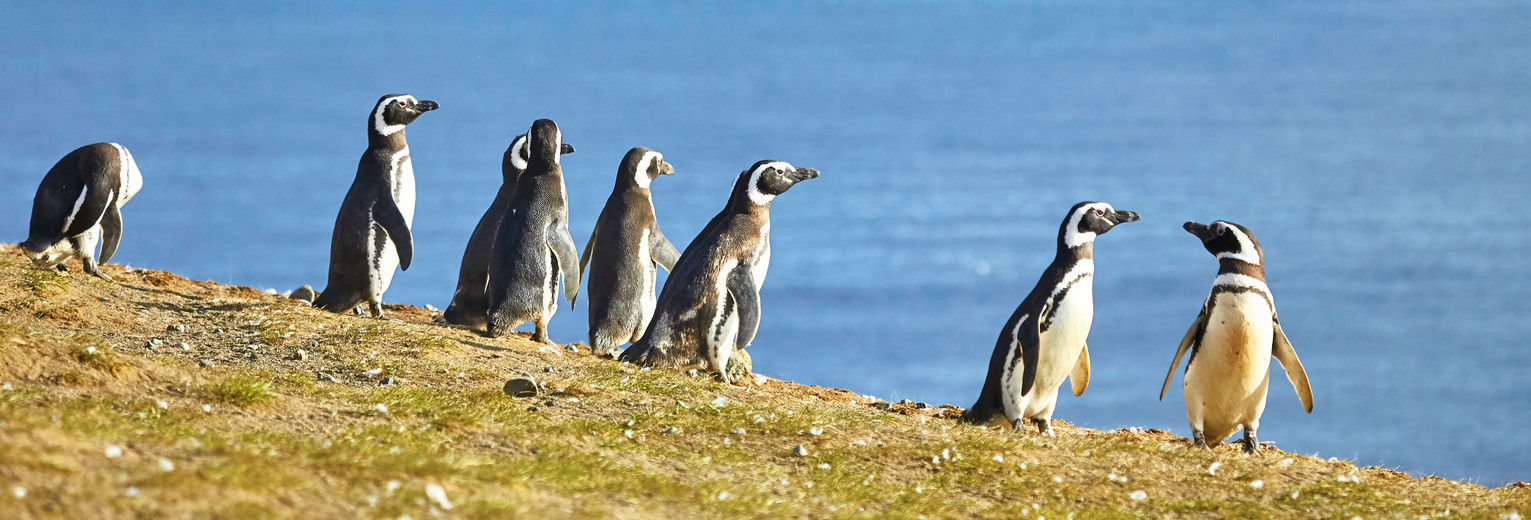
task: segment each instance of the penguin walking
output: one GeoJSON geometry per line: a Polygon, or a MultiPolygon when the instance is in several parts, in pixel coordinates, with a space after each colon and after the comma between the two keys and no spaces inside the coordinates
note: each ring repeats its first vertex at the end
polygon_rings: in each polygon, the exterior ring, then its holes
{"type": "Polygon", "coordinates": [[[28,237],[20,246],[24,254],[38,267],[66,270],[66,261],[72,258],[81,258],[85,272],[106,280],[112,279],[98,269],[97,245],[102,246],[98,263],[106,263],[113,257],[121,238],[122,226],[121,208],[142,188],[142,176],[132,156],[125,147],[115,143],[94,143],[74,150],[59,160],[44,177],[34,198],[28,237]]]}
{"type": "Polygon", "coordinates": [[[1218,259],[1218,273],[1197,317],[1181,341],[1161,390],[1160,401],[1164,396],[1182,356],[1189,350],[1190,354],[1183,380],[1184,401],[1195,447],[1207,448],[1220,443],[1240,427],[1244,428],[1243,451],[1254,455],[1261,450],[1256,435],[1267,397],[1271,357],[1278,359],[1307,413],[1312,412],[1312,394],[1304,368],[1282,329],[1274,307],[1272,294],[1265,282],[1263,251],[1252,233],[1243,226],[1222,220],[1209,225],[1186,221],[1184,229],[1201,240],[1204,248],[1218,259]]]}
{"type": "Polygon", "coordinates": [[[396,266],[407,270],[412,260],[413,248],[410,228],[415,204],[415,185],[409,149],[405,137],[405,127],[425,112],[440,108],[436,102],[421,100],[409,95],[394,94],[381,97],[368,117],[368,147],[360,159],[355,179],[342,203],[333,231],[327,286],[312,303],[316,307],[335,312],[345,312],[365,301],[374,317],[383,318],[381,299],[390,284],[396,266]]]}
{"type": "Polygon", "coordinates": [[[609,355],[617,345],[641,338],[655,309],[655,284],[658,265],[670,271],[681,254],[660,231],[655,215],[649,186],[658,176],[674,174],[673,166],[664,161],[662,154],[644,147],[635,147],[628,152],[619,166],[615,187],[600,215],[581,258],[581,276],[587,280],[590,344],[597,355],[609,355]]]}
{"type": "MultiPolygon", "coordinates": [[[[475,227],[469,239],[460,265],[458,282],[451,301],[440,319],[446,323],[471,327],[485,326],[488,306],[487,288],[490,259],[497,230],[516,187],[516,182],[527,167],[527,162],[530,156],[529,139],[526,133],[515,137],[504,153],[502,159],[502,183],[495,197],[475,227]]],[[[561,146],[561,154],[574,153],[574,148],[566,143],[561,146]]]]}
{"type": "Polygon", "coordinates": [[[799,168],[782,161],[763,160],[756,163],[737,177],[727,205],[696,237],[678,259],[661,291],[651,323],[639,340],[621,354],[621,361],[677,367],[696,365],[716,371],[725,383],[733,384],[726,373],[727,361],[734,348],[743,349],[750,345],[757,331],[761,312],[759,294],[770,260],[769,211],[772,200],[799,182],[817,177],[820,173],[810,168],[799,168]]]}
{"type": "Polygon", "coordinates": [[[552,120],[538,119],[528,132],[530,155],[496,233],[489,268],[487,330],[489,337],[501,337],[524,322],[535,322],[534,342],[551,343],[546,328],[557,307],[557,293],[560,274],[564,277],[564,298],[573,301],[578,291],[580,274],[576,249],[568,230],[567,197],[559,161],[564,140],[557,126],[552,120]]]}
{"type": "Polygon", "coordinates": [[[1018,432],[1023,430],[1024,420],[1029,420],[1038,427],[1042,435],[1053,436],[1051,420],[1061,384],[1068,377],[1074,395],[1081,395],[1088,385],[1090,369],[1086,340],[1093,317],[1093,241],[1119,224],[1140,220],[1136,212],[1115,209],[1109,204],[1098,202],[1082,202],[1073,206],[1060,227],[1055,258],[1000,332],[991,359],[988,374],[977,401],[963,415],[964,421],[980,424],[988,422],[1001,413],[1018,432]]]}

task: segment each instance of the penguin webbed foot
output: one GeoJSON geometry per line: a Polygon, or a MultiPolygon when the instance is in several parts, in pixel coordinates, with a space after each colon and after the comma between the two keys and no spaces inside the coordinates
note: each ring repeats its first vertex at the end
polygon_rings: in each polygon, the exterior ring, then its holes
{"type": "Polygon", "coordinates": [[[1244,437],[1242,441],[1243,445],[1242,450],[1247,455],[1261,455],[1261,448],[1255,434],[1246,429],[1244,437]]]}
{"type": "Polygon", "coordinates": [[[1212,450],[1206,441],[1204,436],[1204,432],[1200,430],[1194,430],[1193,432],[1191,448],[1202,448],[1209,452],[1212,450]]]}
{"type": "Polygon", "coordinates": [[[63,263],[58,263],[55,267],[57,271],[62,272],[68,272],[69,270],[67,266],[63,263]]]}
{"type": "Polygon", "coordinates": [[[548,337],[547,331],[545,325],[538,325],[535,330],[530,339],[531,341],[547,345],[557,346],[557,344],[548,337]]]}
{"type": "Polygon", "coordinates": [[[384,319],[384,314],[382,306],[380,302],[369,302],[368,307],[370,311],[371,316],[378,319],[384,319]]]}
{"type": "Polygon", "coordinates": [[[112,278],[99,270],[97,263],[92,259],[87,259],[84,263],[84,271],[88,274],[92,275],[107,281],[112,281],[112,278]]]}
{"type": "Polygon", "coordinates": [[[1050,419],[1035,418],[1037,419],[1032,419],[1033,424],[1038,428],[1039,434],[1045,437],[1053,438],[1057,437],[1051,425],[1050,419]]]}

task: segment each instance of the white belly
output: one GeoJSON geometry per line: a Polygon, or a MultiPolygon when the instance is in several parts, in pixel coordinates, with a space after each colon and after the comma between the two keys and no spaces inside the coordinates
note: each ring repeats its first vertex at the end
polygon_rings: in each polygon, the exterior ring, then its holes
{"type": "Polygon", "coordinates": [[[1201,422],[1208,442],[1220,441],[1240,426],[1256,422],[1262,413],[1266,401],[1273,332],[1273,323],[1269,305],[1263,297],[1253,292],[1220,294],[1208,319],[1202,341],[1184,376],[1184,394],[1188,417],[1195,428],[1201,422]]]}
{"type": "Polygon", "coordinates": [[[638,257],[643,274],[643,284],[642,289],[639,321],[633,334],[631,340],[635,342],[640,339],[647,327],[648,323],[655,311],[657,305],[655,291],[657,268],[651,256],[650,247],[650,229],[644,229],[641,233],[639,246],[638,257]]]}
{"type": "Polygon", "coordinates": [[[1047,329],[1041,333],[1038,358],[1033,385],[1028,394],[1021,395],[1024,372],[1028,368],[1022,363],[1003,381],[1004,389],[1002,393],[1008,419],[1012,421],[1022,418],[1038,418],[1049,419],[1056,404],[1059,389],[1072,370],[1085,343],[1093,319],[1092,276],[1084,276],[1072,285],[1061,301],[1055,302],[1056,310],[1047,329]]]}
{"type": "MultiPolygon", "coordinates": [[[[367,242],[367,257],[373,260],[369,275],[370,299],[379,299],[388,288],[399,264],[399,259],[396,248],[391,238],[385,241],[380,251],[374,249],[377,236],[387,234],[373,217],[369,219],[373,222],[368,231],[367,242]]],[[[412,226],[413,211],[415,206],[415,185],[411,162],[406,148],[394,154],[392,161],[392,167],[387,180],[390,186],[390,193],[403,216],[408,226],[412,226]]]]}

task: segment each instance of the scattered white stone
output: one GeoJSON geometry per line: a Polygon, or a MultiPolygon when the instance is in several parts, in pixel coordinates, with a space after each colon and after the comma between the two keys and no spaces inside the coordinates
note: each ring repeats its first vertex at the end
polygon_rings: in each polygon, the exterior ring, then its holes
{"type": "Polygon", "coordinates": [[[741,426],[740,428],[736,428],[731,431],[732,434],[739,435],[746,435],[747,431],[743,428],[741,426]]]}
{"type": "Polygon", "coordinates": [[[793,449],[792,453],[794,456],[803,457],[808,456],[809,453],[805,446],[801,445],[798,445],[793,449]]]}
{"type": "Polygon", "coordinates": [[[371,409],[377,413],[384,414],[388,413],[388,408],[385,404],[379,403],[371,409]]]}
{"type": "Polygon", "coordinates": [[[1503,514],[1500,517],[1501,520],[1522,520],[1522,516],[1514,511],[1509,513],[1503,514]]]}
{"type": "Polygon", "coordinates": [[[1137,490],[1129,494],[1129,498],[1135,501],[1139,501],[1143,500],[1147,498],[1147,493],[1141,490],[1137,490]]]}
{"type": "Polygon", "coordinates": [[[202,410],[209,413],[212,412],[212,408],[210,404],[205,404],[203,405],[202,406],[202,410]]]}
{"type": "Polygon", "coordinates": [[[765,375],[755,374],[755,381],[758,386],[764,385],[768,379],[765,375]]]}
{"type": "Polygon", "coordinates": [[[172,347],[185,351],[189,351],[191,348],[189,344],[185,342],[178,342],[172,347]]]}
{"type": "Polygon", "coordinates": [[[425,310],[432,312],[436,312],[439,310],[430,304],[426,304],[424,307],[425,310]]]}
{"type": "Polygon", "coordinates": [[[157,400],[156,402],[156,406],[161,409],[168,409],[168,404],[166,401],[162,400],[157,400]]]}
{"type": "Polygon", "coordinates": [[[2,390],[9,391],[13,389],[11,383],[5,383],[2,385],[0,385],[0,390],[2,390]]]}
{"type": "Polygon", "coordinates": [[[939,455],[935,456],[933,456],[932,460],[932,464],[939,464],[941,463],[941,459],[939,455]]]}
{"type": "Polygon", "coordinates": [[[13,495],[17,498],[24,498],[27,492],[25,488],[20,486],[15,486],[12,491],[13,495]]]}
{"type": "Polygon", "coordinates": [[[726,500],[732,495],[727,491],[720,491],[717,495],[717,500],[721,501],[726,500]]]}
{"type": "Polygon", "coordinates": [[[949,448],[942,450],[940,457],[943,459],[948,460],[952,460],[951,454],[949,448]]]}
{"type": "Polygon", "coordinates": [[[1215,476],[1218,469],[1222,466],[1222,462],[1214,462],[1208,466],[1208,470],[1209,474],[1215,476]]]}
{"type": "Polygon", "coordinates": [[[992,457],[992,461],[1003,463],[1004,459],[1002,455],[997,454],[992,457]]]}
{"type": "Polygon", "coordinates": [[[752,423],[757,424],[763,423],[767,421],[763,417],[756,415],[752,421],[752,423]]]}
{"type": "Polygon", "coordinates": [[[158,466],[162,472],[168,472],[173,471],[175,467],[174,463],[170,460],[166,458],[158,458],[158,466]]]}
{"type": "Polygon", "coordinates": [[[363,372],[364,376],[370,378],[377,376],[381,374],[382,370],[381,368],[372,368],[374,369],[369,369],[363,372]]]}
{"type": "Polygon", "coordinates": [[[1060,483],[1063,481],[1061,477],[1055,476],[1054,475],[1053,480],[1056,483],[1060,483]]]}
{"type": "Polygon", "coordinates": [[[96,348],[93,346],[89,347],[87,347],[86,352],[92,354],[96,353],[96,348]]]}
{"type": "Polygon", "coordinates": [[[628,439],[633,439],[634,437],[634,432],[631,430],[624,430],[623,435],[628,439]]]}
{"type": "Polygon", "coordinates": [[[681,432],[681,429],[672,426],[665,429],[662,433],[669,435],[677,434],[681,432]]]}
{"type": "Polygon", "coordinates": [[[852,446],[859,446],[863,447],[867,445],[867,443],[863,440],[856,440],[851,443],[852,446]]]}
{"type": "Polygon", "coordinates": [[[1290,495],[1293,500],[1297,499],[1300,495],[1300,491],[1298,490],[1294,490],[1291,495],[1290,495]]]}
{"type": "Polygon", "coordinates": [[[1256,489],[1262,489],[1264,484],[1262,480],[1255,480],[1249,483],[1251,488],[1256,489]]]}
{"type": "Polygon", "coordinates": [[[1279,461],[1278,461],[1277,465],[1283,467],[1289,466],[1294,463],[1294,459],[1290,458],[1285,458],[1279,461]]]}
{"type": "Polygon", "coordinates": [[[715,399],[711,402],[711,406],[715,408],[720,408],[726,405],[728,401],[725,397],[720,396],[715,399]]]}
{"type": "Polygon", "coordinates": [[[105,450],[105,456],[109,458],[114,458],[118,457],[122,455],[122,448],[116,445],[108,445],[105,450]]]}
{"type": "Polygon", "coordinates": [[[544,345],[538,348],[538,353],[550,353],[558,356],[562,356],[558,349],[548,345],[544,345]]]}
{"type": "Polygon", "coordinates": [[[449,510],[454,507],[447,497],[444,489],[439,484],[431,483],[426,485],[425,489],[427,497],[439,507],[444,510],[449,510]]]}
{"type": "Polygon", "coordinates": [[[698,377],[700,372],[696,369],[690,369],[685,373],[690,377],[698,377]]]}
{"type": "Polygon", "coordinates": [[[823,428],[818,426],[814,426],[808,430],[809,434],[813,436],[819,436],[823,434],[824,430],[823,428]]]}
{"type": "Polygon", "coordinates": [[[135,487],[129,486],[125,491],[125,495],[129,497],[134,497],[139,494],[139,490],[135,487]]]}
{"type": "Polygon", "coordinates": [[[831,469],[831,468],[830,464],[826,463],[822,463],[818,465],[818,468],[823,470],[827,470],[831,469]]]}

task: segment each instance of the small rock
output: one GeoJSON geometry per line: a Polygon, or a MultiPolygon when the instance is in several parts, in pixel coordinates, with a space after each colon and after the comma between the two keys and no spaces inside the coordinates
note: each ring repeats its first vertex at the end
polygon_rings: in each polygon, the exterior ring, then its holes
{"type": "Polygon", "coordinates": [[[737,435],[746,435],[746,432],[747,433],[745,429],[741,427],[737,428],[734,428],[731,432],[732,434],[737,435]]]}
{"type": "Polygon", "coordinates": [[[20,486],[15,486],[12,491],[13,495],[17,498],[24,498],[27,492],[25,488],[20,486]]]}
{"type": "Polygon", "coordinates": [[[565,351],[577,353],[580,351],[576,345],[571,343],[565,346],[564,349],[565,351]]]}
{"type": "Polygon", "coordinates": [[[992,457],[993,461],[1002,463],[1004,460],[1003,456],[999,454],[997,454],[992,457]]]}
{"type": "Polygon", "coordinates": [[[797,445],[792,451],[792,455],[799,457],[806,457],[809,453],[806,447],[802,445],[797,445]]]}
{"type": "Polygon", "coordinates": [[[122,450],[120,446],[114,445],[108,445],[105,449],[105,456],[108,458],[114,458],[118,457],[122,455],[122,450]]]}
{"type": "Polygon", "coordinates": [[[874,407],[880,410],[885,410],[883,411],[891,410],[893,404],[886,402],[881,402],[874,405],[874,407]]]}
{"type": "Polygon", "coordinates": [[[162,472],[169,472],[174,470],[175,466],[173,462],[166,458],[158,458],[158,465],[162,472]]]}
{"type": "Polygon", "coordinates": [[[204,359],[199,361],[199,366],[204,367],[212,367],[215,365],[213,361],[208,359],[204,359]]]}
{"type": "Polygon", "coordinates": [[[818,468],[823,470],[827,470],[831,469],[831,465],[827,463],[822,463],[817,466],[818,468]]]}
{"type": "Polygon", "coordinates": [[[538,390],[535,381],[529,378],[514,378],[506,382],[503,388],[504,393],[512,397],[531,397],[537,395],[538,390]]]}
{"type": "Polygon", "coordinates": [[[424,309],[431,312],[437,312],[440,310],[439,309],[430,304],[426,304],[425,306],[424,304],[424,309]]]}
{"type": "Polygon", "coordinates": [[[914,403],[916,408],[919,409],[927,409],[930,407],[927,403],[921,402],[918,402],[914,403]]]}
{"type": "Polygon", "coordinates": [[[898,403],[901,404],[911,405],[915,403],[912,400],[908,399],[903,399],[898,403]]]}
{"type": "Polygon", "coordinates": [[[665,428],[662,433],[668,435],[672,435],[681,433],[681,429],[677,427],[672,427],[665,428]]]}
{"type": "Polygon", "coordinates": [[[188,327],[184,325],[176,324],[167,327],[167,332],[172,332],[183,333],[187,331],[188,327]]]}
{"type": "Polygon", "coordinates": [[[765,384],[768,379],[765,375],[756,374],[755,377],[755,381],[757,386],[761,386],[765,384]]]}
{"type": "Polygon", "coordinates": [[[555,371],[554,367],[548,366],[543,369],[544,374],[545,373],[552,373],[555,371]]]}
{"type": "Polygon", "coordinates": [[[318,380],[325,382],[329,382],[333,383],[338,381],[333,375],[323,372],[319,372],[317,375],[318,380]]]}
{"type": "Polygon", "coordinates": [[[256,360],[258,359],[258,355],[254,352],[249,352],[246,357],[251,360],[256,360]]]}
{"type": "Polygon", "coordinates": [[[312,304],[316,296],[315,292],[310,285],[303,285],[297,289],[293,290],[288,297],[290,299],[301,300],[312,304]]]}
{"type": "Polygon", "coordinates": [[[273,288],[268,288],[261,291],[268,295],[276,295],[280,293],[273,288]]]}
{"type": "Polygon", "coordinates": [[[744,378],[752,373],[752,361],[749,354],[744,350],[740,349],[736,349],[731,352],[724,371],[729,381],[742,381],[744,378]]]}
{"type": "Polygon", "coordinates": [[[556,355],[561,355],[557,349],[552,346],[548,345],[544,345],[538,348],[537,352],[542,353],[550,353],[556,355]]]}
{"type": "Polygon", "coordinates": [[[398,382],[394,378],[390,377],[386,377],[378,381],[379,386],[396,384],[398,382]]]}
{"type": "Polygon", "coordinates": [[[1254,489],[1262,489],[1264,484],[1262,480],[1254,480],[1248,485],[1254,489]]]}
{"type": "Polygon", "coordinates": [[[125,495],[129,497],[134,497],[138,495],[140,491],[136,487],[130,486],[125,491],[125,495]]]}
{"type": "Polygon", "coordinates": [[[189,344],[185,342],[177,342],[173,347],[180,350],[187,351],[192,350],[189,344]]]}
{"type": "Polygon", "coordinates": [[[1137,490],[1129,494],[1129,498],[1135,501],[1139,501],[1143,500],[1147,498],[1147,493],[1141,490],[1137,490]]]}
{"type": "Polygon", "coordinates": [[[536,412],[540,410],[537,406],[532,406],[527,408],[528,413],[529,412],[536,412]]]}
{"type": "Polygon", "coordinates": [[[1222,462],[1214,462],[1208,467],[1208,471],[1210,475],[1216,475],[1216,471],[1222,466],[1222,462]]]}
{"type": "Polygon", "coordinates": [[[381,374],[382,370],[381,368],[372,368],[374,369],[369,369],[363,372],[363,375],[368,378],[376,377],[381,374]]]}
{"type": "Polygon", "coordinates": [[[717,408],[721,408],[727,404],[727,398],[720,396],[715,399],[710,403],[712,407],[717,408]]]}
{"type": "Polygon", "coordinates": [[[1284,467],[1292,465],[1294,463],[1294,459],[1290,458],[1285,458],[1277,462],[1278,466],[1284,467]]]}
{"type": "Polygon", "coordinates": [[[213,332],[216,334],[222,334],[226,331],[225,330],[221,328],[216,328],[213,332]]]}
{"type": "Polygon", "coordinates": [[[819,436],[823,434],[824,429],[819,426],[812,426],[808,431],[809,434],[813,436],[819,436]]]}
{"type": "Polygon", "coordinates": [[[388,408],[385,404],[379,403],[372,408],[373,411],[379,414],[388,414],[388,408]]]}
{"type": "Polygon", "coordinates": [[[308,354],[302,349],[298,349],[295,353],[293,357],[294,360],[302,361],[306,361],[308,358],[308,354]]]}
{"type": "Polygon", "coordinates": [[[439,507],[444,510],[449,510],[453,508],[452,504],[447,498],[444,488],[437,484],[431,483],[426,485],[426,496],[439,507]]]}
{"type": "Polygon", "coordinates": [[[210,404],[203,404],[201,408],[204,412],[208,413],[212,413],[212,408],[210,404]]]}
{"type": "Polygon", "coordinates": [[[168,404],[166,401],[162,400],[157,400],[156,402],[156,406],[161,409],[168,409],[168,404]]]}

